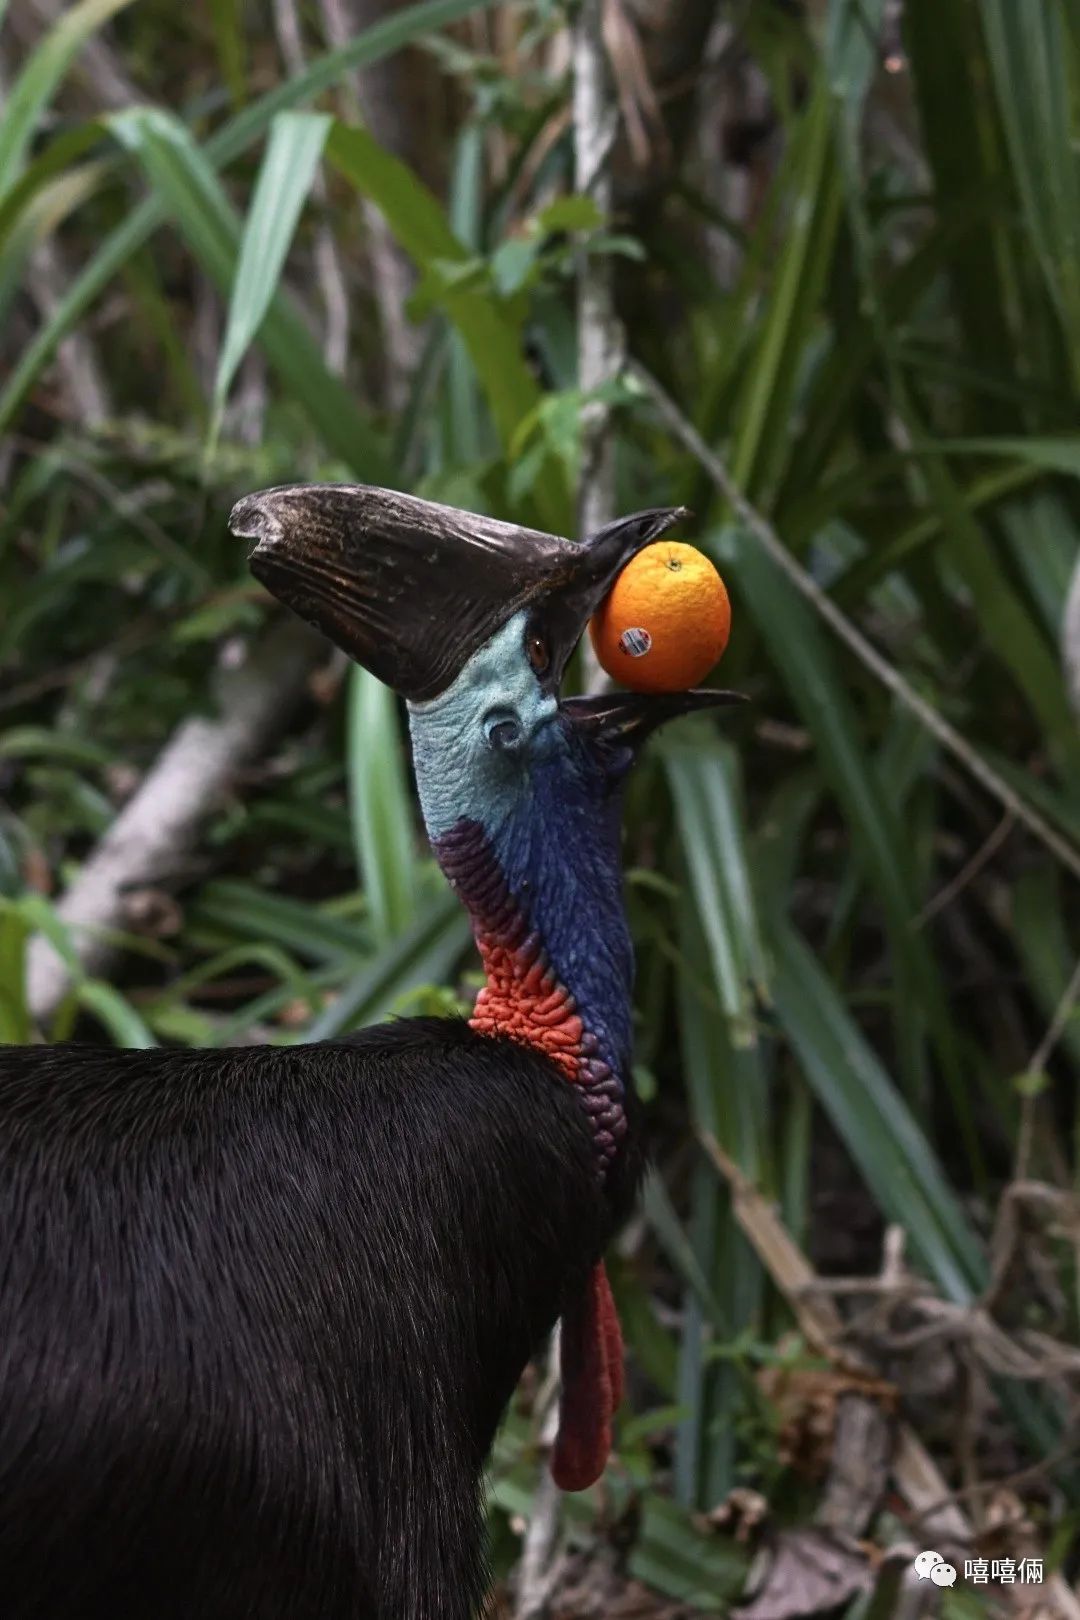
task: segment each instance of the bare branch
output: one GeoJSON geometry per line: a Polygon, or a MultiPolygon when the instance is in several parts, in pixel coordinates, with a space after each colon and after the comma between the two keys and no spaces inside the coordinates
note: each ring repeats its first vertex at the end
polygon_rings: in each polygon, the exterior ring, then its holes
{"type": "MultiPolygon", "coordinates": [[[[557,1548],[559,1537],[561,1496],[549,1469],[545,1466],[542,1470],[532,1501],[532,1507],[519,1566],[515,1620],[544,1620],[558,1574],[557,1548]]],[[[547,1458],[555,1441],[559,1418],[558,1402],[559,1384],[559,1330],[557,1326],[549,1344],[548,1373],[536,1401],[541,1454],[547,1458]]]]}
{"type": "MultiPolygon", "coordinates": [[[[109,393],[95,348],[84,327],[73,327],[57,348],[56,362],[67,398],[68,415],[82,427],[92,427],[106,421],[111,414],[109,393]]],[[[44,323],[50,319],[66,293],[69,279],[61,246],[54,237],[45,237],[33,251],[25,285],[44,323]]]]}
{"type": "MultiPolygon", "coordinates": [[[[407,397],[409,381],[419,361],[423,334],[407,320],[406,305],[415,285],[415,273],[405,253],[400,249],[380,211],[366,199],[361,206],[367,234],[372,285],[384,343],[386,403],[391,410],[400,410],[407,397]]],[[[430,121],[419,118],[414,129],[410,118],[410,97],[403,94],[410,72],[414,93],[419,70],[415,61],[396,60],[372,70],[359,70],[351,76],[353,97],[379,143],[399,157],[410,158],[410,139],[430,121]]],[[[345,44],[361,28],[375,21],[389,8],[383,0],[325,0],[320,0],[319,9],[327,42],[336,48],[345,44]]]]}
{"type": "MultiPolygon", "coordinates": [[[[610,213],[612,198],[610,160],[619,121],[603,35],[603,0],[582,0],[573,39],[575,154],[575,184],[578,192],[590,197],[605,216],[610,213]]],[[[615,312],[611,258],[591,253],[583,242],[578,263],[578,342],[579,388],[587,396],[617,377],[625,356],[625,337],[615,312]]],[[[610,406],[599,399],[588,400],[582,412],[582,457],[578,515],[579,532],[587,535],[612,520],[616,508],[614,443],[610,430],[610,406]]]]}
{"type": "MultiPolygon", "coordinates": [[[[123,926],[125,894],[132,889],[160,880],[191,844],[202,821],[244,765],[252,760],[284,722],[323,646],[321,638],[299,623],[288,622],[275,629],[240,669],[224,673],[219,684],[220,713],[215,719],[189,718],[176,730],[152,769],[86,862],[56,909],[68,927],[81,968],[90,973],[101,972],[112,954],[109,932],[123,926]]],[[[41,937],[33,939],[28,956],[28,1002],[39,1023],[52,1017],[70,986],[71,972],[52,946],[41,937]]]]}

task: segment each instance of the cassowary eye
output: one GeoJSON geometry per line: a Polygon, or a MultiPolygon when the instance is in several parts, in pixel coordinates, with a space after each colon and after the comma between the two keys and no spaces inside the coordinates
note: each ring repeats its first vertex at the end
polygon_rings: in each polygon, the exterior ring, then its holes
{"type": "Polygon", "coordinates": [[[519,719],[510,711],[500,709],[492,711],[484,718],[484,734],[490,747],[498,751],[514,751],[522,744],[523,732],[519,719]]]}
{"type": "Polygon", "coordinates": [[[533,630],[528,632],[526,640],[526,651],[531,667],[537,675],[544,675],[550,663],[550,651],[547,639],[541,632],[533,630]]]}

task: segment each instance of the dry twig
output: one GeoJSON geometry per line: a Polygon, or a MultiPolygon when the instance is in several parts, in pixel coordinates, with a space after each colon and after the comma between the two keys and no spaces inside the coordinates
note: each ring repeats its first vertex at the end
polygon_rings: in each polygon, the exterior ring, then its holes
{"type": "MultiPolygon", "coordinates": [[[[582,0],[573,36],[575,160],[575,190],[590,197],[604,216],[610,213],[612,198],[610,159],[618,127],[618,115],[603,33],[603,0],[582,0]]],[[[614,379],[621,368],[625,353],[624,333],[615,311],[611,258],[588,252],[587,243],[582,243],[578,267],[578,340],[579,388],[588,397],[614,379]]],[[[604,400],[588,398],[581,419],[582,450],[578,515],[579,533],[588,534],[612,519],[616,510],[615,447],[610,428],[611,408],[604,400]]]]}
{"type": "MultiPolygon", "coordinates": [[[[413,268],[377,207],[365,198],[360,205],[365,225],[373,292],[380,322],[386,362],[384,380],[387,406],[394,411],[403,408],[422,345],[422,331],[409,323],[405,307],[416,283],[413,268]]],[[[408,136],[417,125],[403,88],[420,73],[416,63],[407,59],[353,72],[349,77],[347,98],[353,102],[352,117],[361,113],[379,142],[397,156],[410,157],[408,136]]],[[[352,37],[392,8],[382,0],[319,0],[319,10],[327,43],[336,49],[345,45],[352,37]]]]}

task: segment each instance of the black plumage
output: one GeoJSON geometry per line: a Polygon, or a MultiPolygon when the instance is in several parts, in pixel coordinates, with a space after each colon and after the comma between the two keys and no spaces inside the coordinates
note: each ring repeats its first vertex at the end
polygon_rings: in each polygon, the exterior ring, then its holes
{"type": "Polygon", "coordinates": [[[633,1179],[624,1163],[619,1189],[599,1190],[588,1126],[571,1088],[545,1057],[503,1039],[480,1039],[459,1021],[419,1019],[382,1027],[342,1041],[281,1049],[134,1052],[64,1046],[0,1050],[0,1612],[6,1620],[182,1620],[467,1620],[485,1591],[480,1493],[482,1464],[521,1370],[602,1250],[633,1179]]]}

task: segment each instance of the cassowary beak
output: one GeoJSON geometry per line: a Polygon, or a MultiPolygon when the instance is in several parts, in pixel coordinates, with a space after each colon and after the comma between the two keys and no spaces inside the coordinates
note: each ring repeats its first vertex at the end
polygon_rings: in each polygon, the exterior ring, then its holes
{"type": "Polygon", "coordinates": [[[542,680],[553,692],[588,621],[623,565],[685,514],[681,507],[643,511],[608,525],[581,544],[385,489],[343,485],[297,485],[271,489],[244,498],[232,509],[230,529],[256,542],[249,561],[254,574],[273,594],[392,688],[413,701],[429,700],[448,688],[470,657],[522,609],[546,642],[549,659],[542,680]]]}
{"type": "Polygon", "coordinates": [[[642,694],[620,691],[563,699],[561,709],[580,730],[596,739],[637,749],[657,727],[679,716],[713,707],[740,704],[747,701],[745,695],[731,690],[691,689],[680,692],[657,694],[642,694]]]}

